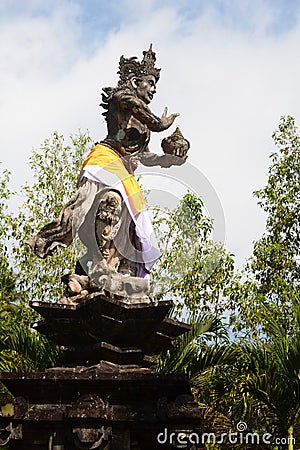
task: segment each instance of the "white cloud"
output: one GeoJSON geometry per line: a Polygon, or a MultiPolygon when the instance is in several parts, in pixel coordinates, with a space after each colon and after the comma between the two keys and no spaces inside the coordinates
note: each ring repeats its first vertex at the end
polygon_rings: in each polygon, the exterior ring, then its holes
{"type": "MultiPolygon", "coordinates": [[[[187,22],[177,13],[173,5],[155,10],[155,2],[148,1],[146,10],[138,9],[138,2],[127,4],[127,20],[110,32],[93,53],[85,54],[78,42],[83,33],[78,16],[80,9],[70,2],[57,3],[51,13],[34,17],[24,14],[10,18],[0,30],[1,91],[0,104],[0,119],[2,131],[0,140],[1,160],[13,173],[14,185],[20,185],[31,176],[26,164],[32,148],[37,146],[55,130],[68,134],[79,129],[89,129],[93,138],[98,141],[105,135],[105,127],[99,106],[101,86],[115,85],[118,61],[121,54],[140,56],[152,41],[162,70],[157,94],[152,106],[153,111],[159,115],[166,104],[171,112],[178,111],[182,114],[176,121],[191,142],[189,162],[194,165],[208,178],[220,197],[226,217],[227,248],[237,254],[239,264],[251,251],[251,242],[262,234],[264,217],[252,196],[252,191],[261,187],[266,181],[269,154],[273,148],[271,135],[281,115],[290,114],[299,119],[298,85],[300,66],[298,47],[300,26],[278,37],[266,34],[265,29],[272,22],[271,9],[266,10],[262,2],[251,19],[254,25],[246,31],[221,25],[210,7],[201,16],[187,22]]],[[[157,152],[161,137],[153,137],[153,150],[157,152]]],[[[87,29],[85,39],[89,39],[87,29]]]]}

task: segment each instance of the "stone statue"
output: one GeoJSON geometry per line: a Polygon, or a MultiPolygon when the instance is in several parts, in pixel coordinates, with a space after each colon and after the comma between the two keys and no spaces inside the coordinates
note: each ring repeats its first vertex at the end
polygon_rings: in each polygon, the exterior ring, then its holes
{"type": "Polygon", "coordinates": [[[139,62],[136,57],[127,58],[121,56],[118,73],[120,77],[117,87],[103,88],[102,101],[101,105],[105,110],[104,115],[107,123],[108,133],[104,140],[94,146],[84,162],[78,184],[78,190],[62,210],[57,220],[43,227],[38,234],[32,237],[28,242],[37,256],[43,258],[51,254],[59,246],[66,246],[71,243],[76,233],[87,248],[87,253],[76,265],[74,274],[62,278],[67,285],[66,296],[72,297],[103,289],[122,295],[126,294],[132,297],[147,293],[148,289],[147,277],[153,265],[159,256],[159,252],[140,188],[134,176],[134,172],[139,163],[148,166],[159,166],[167,168],[173,165],[182,165],[186,160],[189,143],[182,135],[178,127],[170,137],[163,139],[162,146],[164,154],[160,155],[150,152],[148,146],[151,132],[159,132],[168,129],[179,114],[167,115],[167,107],[160,118],[153,114],[148,106],[153,98],[161,70],[155,67],[156,58],[151,45],[148,51],[143,51],[143,59],[139,62]]]}

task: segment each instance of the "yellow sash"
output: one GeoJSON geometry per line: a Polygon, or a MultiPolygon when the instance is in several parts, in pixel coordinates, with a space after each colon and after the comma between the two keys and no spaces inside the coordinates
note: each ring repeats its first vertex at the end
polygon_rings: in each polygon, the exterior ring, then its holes
{"type": "Polygon", "coordinates": [[[116,175],[120,179],[122,183],[131,205],[137,213],[141,212],[145,207],[145,201],[139,185],[133,175],[128,172],[119,156],[114,151],[103,145],[98,144],[92,148],[89,154],[83,163],[82,170],[86,166],[90,165],[94,166],[98,166],[116,175]]]}

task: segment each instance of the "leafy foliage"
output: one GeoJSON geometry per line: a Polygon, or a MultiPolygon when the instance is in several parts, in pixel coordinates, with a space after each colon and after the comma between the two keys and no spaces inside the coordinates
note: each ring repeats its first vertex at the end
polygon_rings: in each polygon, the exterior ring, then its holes
{"type": "Polygon", "coordinates": [[[83,155],[86,151],[90,140],[87,134],[80,133],[76,136],[71,138],[71,145],[65,145],[63,137],[54,132],[52,139],[47,139],[41,147],[40,151],[34,151],[30,161],[30,165],[33,171],[35,181],[32,186],[26,185],[23,190],[24,202],[18,213],[14,215],[9,213],[8,206],[12,194],[8,188],[9,172],[2,172],[0,183],[0,329],[0,371],[24,371],[28,372],[42,369],[54,365],[59,353],[57,347],[51,343],[43,336],[31,330],[30,325],[35,316],[35,312],[28,306],[28,300],[51,300],[59,298],[61,289],[60,278],[64,269],[72,267],[77,257],[78,247],[73,246],[61,252],[48,260],[38,260],[26,243],[27,239],[32,235],[43,225],[56,217],[61,207],[69,198],[75,188],[83,155]]]}
{"type": "Polygon", "coordinates": [[[181,311],[184,307],[191,311],[195,311],[199,308],[204,312],[208,313],[212,310],[217,312],[220,317],[226,309],[222,294],[230,280],[233,272],[233,262],[232,255],[227,252],[221,244],[215,242],[210,238],[213,228],[213,222],[205,213],[202,199],[190,192],[185,195],[176,208],[153,222],[160,241],[164,243],[161,260],[156,264],[152,276],[156,291],[155,295],[158,299],[169,298],[176,302],[177,312],[181,311]]]}
{"type": "Polygon", "coordinates": [[[188,374],[191,381],[198,373],[200,368],[199,364],[200,358],[202,362],[205,360],[204,366],[213,362],[207,358],[207,354],[206,352],[210,347],[207,343],[208,338],[210,340],[216,336],[220,339],[227,340],[228,337],[225,329],[220,319],[210,315],[204,314],[199,314],[195,317],[191,317],[188,321],[192,326],[191,330],[177,338],[172,349],[167,351],[159,356],[159,363],[157,367],[157,372],[170,373],[184,373],[188,374]],[[206,358],[203,357],[204,353],[206,358]]]}
{"type": "Polygon", "coordinates": [[[24,202],[17,216],[11,218],[12,236],[15,243],[12,250],[16,269],[19,275],[18,280],[18,288],[22,293],[24,304],[28,304],[28,300],[42,300],[53,301],[61,296],[61,284],[60,279],[63,272],[72,268],[79,256],[80,246],[74,245],[57,253],[50,258],[39,260],[25,242],[44,225],[57,217],[61,208],[69,199],[75,190],[77,180],[84,155],[91,140],[88,135],[80,133],[75,136],[70,136],[71,145],[66,145],[62,136],[55,132],[50,139],[46,139],[39,151],[33,151],[30,161],[30,166],[33,172],[35,182],[31,185],[27,185],[23,188],[24,202]]]}
{"type": "Polygon", "coordinates": [[[268,320],[269,343],[258,342],[240,345],[240,358],[234,365],[233,370],[226,373],[220,372],[218,382],[222,386],[227,386],[227,392],[218,392],[218,405],[222,407],[223,411],[227,410],[230,417],[236,420],[245,420],[252,430],[268,430],[274,437],[282,437],[293,436],[299,440],[300,408],[300,325],[299,318],[294,317],[299,330],[292,335],[286,335],[285,328],[278,324],[275,317],[268,320]]]}
{"type": "Polygon", "coordinates": [[[0,304],[13,301],[15,297],[15,282],[16,284],[15,276],[11,268],[10,269],[7,238],[10,229],[8,217],[8,204],[12,194],[8,187],[10,174],[6,169],[0,174],[0,304]]]}
{"type": "Polygon", "coordinates": [[[3,305],[0,310],[0,371],[5,372],[31,372],[54,366],[58,359],[59,351],[56,345],[48,341],[46,337],[32,331],[29,325],[22,323],[21,316],[23,309],[16,305],[3,305]]]}
{"type": "Polygon", "coordinates": [[[300,302],[299,276],[300,272],[299,258],[300,252],[300,136],[292,116],[282,117],[278,130],[272,135],[278,151],[271,155],[272,163],[270,167],[267,185],[262,189],[255,192],[259,204],[267,214],[266,232],[254,245],[253,255],[246,268],[245,279],[237,275],[231,291],[232,306],[237,306],[236,314],[232,314],[232,321],[237,331],[241,331],[245,327],[254,335],[261,335],[267,332],[264,320],[275,316],[287,333],[295,331],[294,310],[300,302]]]}
{"type": "MultiPolygon", "coordinates": [[[[224,339],[213,345],[206,342],[205,337],[207,332],[211,332],[220,338],[220,323],[208,317],[198,317],[191,331],[177,339],[173,349],[161,355],[158,370],[164,372],[186,373],[189,377],[201,411],[201,422],[203,433],[213,433],[219,438],[230,430],[236,430],[236,424],[241,421],[247,423],[247,433],[258,433],[259,437],[266,433],[271,433],[273,442],[277,438],[290,438],[290,445],[289,449],[293,449],[292,440],[299,442],[300,420],[300,326],[299,313],[295,319],[298,327],[298,332],[292,335],[286,335],[285,330],[273,319],[268,320],[269,342],[242,341],[233,343],[224,339]]],[[[214,449],[245,448],[244,444],[236,445],[225,441],[224,443],[209,447],[214,449]]],[[[286,446],[268,445],[264,446],[262,442],[261,448],[284,449],[286,446]]]]}

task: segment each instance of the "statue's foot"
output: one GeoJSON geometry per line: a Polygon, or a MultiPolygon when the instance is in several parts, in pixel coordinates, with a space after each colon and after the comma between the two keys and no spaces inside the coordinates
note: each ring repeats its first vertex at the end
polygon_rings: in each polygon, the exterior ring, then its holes
{"type": "Polygon", "coordinates": [[[77,304],[83,296],[97,292],[107,293],[129,299],[127,300],[134,299],[148,298],[149,290],[148,282],[146,279],[126,274],[125,275],[118,273],[112,273],[108,274],[104,274],[92,279],[87,276],[83,275],[72,274],[63,276],[62,280],[66,285],[66,289],[63,298],[58,302],[65,304],[77,304]]]}
{"type": "Polygon", "coordinates": [[[26,241],[26,244],[30,246],[33,251],[38,257],[43,258],[45,257],[46,251],[45,252],[46,245],[46,241],[42,238],[37,235],[36,235],[34,236],[33,236],[26,241]]]}
{"type": "Polygon", "coordinates": [[[98,287],[88,276],[84,275],[72,274],[62,276],[62,280],[66,285],[66,289],[64,293],[64,297],[67,298],[85,295],[91,292],[95,292],[95,290],[98,290],[98,287]]]}

